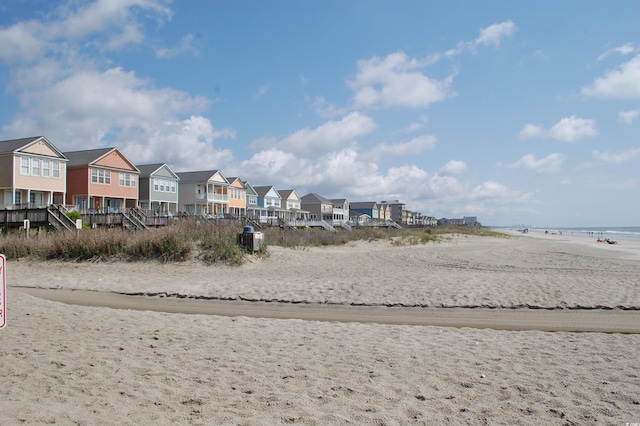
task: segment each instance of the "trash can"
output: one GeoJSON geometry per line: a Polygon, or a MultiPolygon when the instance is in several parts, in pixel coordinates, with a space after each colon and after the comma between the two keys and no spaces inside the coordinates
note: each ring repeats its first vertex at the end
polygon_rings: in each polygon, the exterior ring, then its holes
{"type": "Polygon", "coordinates": [[[264,236],[262,232],[255,232],[253,226],[245,226],[242,233],[238,234],[237,240],[239,245],[243,247],[248,251],[252,252],[259,251],[262,247],[264,243],[264,236]]]}

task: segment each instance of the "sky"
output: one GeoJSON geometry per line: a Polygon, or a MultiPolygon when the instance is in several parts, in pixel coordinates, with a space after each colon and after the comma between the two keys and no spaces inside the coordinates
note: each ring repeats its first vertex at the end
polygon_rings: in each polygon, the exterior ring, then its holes
{"type": "Polygon", "coordinates": [[[0,140],[43,135],[62,151],[116,147],[135,164],[166,163],[175,171],[219,170],[227,177],[238,176],[256,186],[271,185],[278,189],[295,189],[300,197],[312,191],[328,198],[346,198],[350,201],[400,200],[407,209],[440,219],[475,215],[484,226],[640,226],[640,2],[633,0],[607,2],[584,0],[549,1],[303,0],[191,0],[187,1],[147,0],[0,0],[0,140]]]}

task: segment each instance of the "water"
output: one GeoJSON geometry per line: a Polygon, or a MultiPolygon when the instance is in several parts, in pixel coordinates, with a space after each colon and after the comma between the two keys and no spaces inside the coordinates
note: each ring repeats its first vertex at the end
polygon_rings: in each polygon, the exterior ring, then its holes
{"type": "Polygon", "coordinates": [[[551,233],[557,233],[562,232],[563,235],[569,235],[593,238],[601,237],[602,238],[608,238],[612,240],[627,240],[640,241],[640,227],[571,227],[549,228],[540,228],[532,227],[531,230],[538,232],[543,232],[547,231],[551,233]]]}

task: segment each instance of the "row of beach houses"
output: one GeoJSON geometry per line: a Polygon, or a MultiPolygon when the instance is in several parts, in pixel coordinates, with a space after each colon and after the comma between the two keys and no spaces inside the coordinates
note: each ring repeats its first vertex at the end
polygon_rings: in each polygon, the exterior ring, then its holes
{"type": "Polygon", "coordinates": [[[256,185],[240,177],[227,177],[219,170],[176,172],[163,163],[137,165],[131,161],[116,147],[66,152],[62,152],[44,136],[0,141],[0,209],[57,205],[63,205],[81,212],[116,212],[128,209],[139,209],[153,215],[170,216],[181,214],[221,218],[226,217],[249,218],[260,223],[284,223],[294,226],[303,226],[310,222],[323,222],[333,226],[348,227],[354,225],[381,224],[437,226],[438,220],[409,210],[399,201],[350,201],[346,199],[328,199],[313,192],[300,197],[294,189],[278,189],[269,185],[256,185]]]}

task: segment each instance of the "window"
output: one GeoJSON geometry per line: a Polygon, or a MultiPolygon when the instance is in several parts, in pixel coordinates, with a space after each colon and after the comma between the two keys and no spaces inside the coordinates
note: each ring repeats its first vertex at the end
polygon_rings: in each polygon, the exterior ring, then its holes
{"type": "Polygon", "coordinates": [[[110,171],[106,170],[98,169],[92,169],[92,182],[95,183],[111,185],[110,175],[110,171]]]}
{"type": "Polygon", "coordinates": [[[51,161],[46,159],[44,160],[42,160],[42,176],[46,177],[50,177],[50,173],[51,161]]]}
{"type": "Polygon", "coordinates": [[[30,169],[30,165],[29,158],[25,157],[21,157],[21,174],[24,175],[29,175],[30,169]]]}
{"type": "Polygon", "coordinates": [[[40,176],[40,160],[41,159],[33,158],[31,160],[31,175],[34,176],[40,176]]]}
{"type": "MultiPolygon", "coordinates": [[[[119,182],[120,186],[131,187],[136,187],[135,175],[128,173],[120,173],[119,176],[119,182]]],[[[161,189],[162,187],[162,182],[161,184],[161,189]]]]}
{"type": "MultiPolygon", "coordinates": [[[[171,192],[175,193],[176,191],[176,182],[174,181],[163,179],[154,179],[154,189],[155,191],[164,192],[171,192]]],[[[132,179],[136,179],[135,178],[132,174],[132,179]]],[[[200,190],[198,188],[198,194],[200,190]]],[[[134,185],[131,186],[135,186],[135,183],[134,185]]]]}
{"type": "Polygon", "coordinates": [[[61,177],[60,176],[60,162],[55,160],[52,163],[52,177],[57,178],[61,177]]]}

